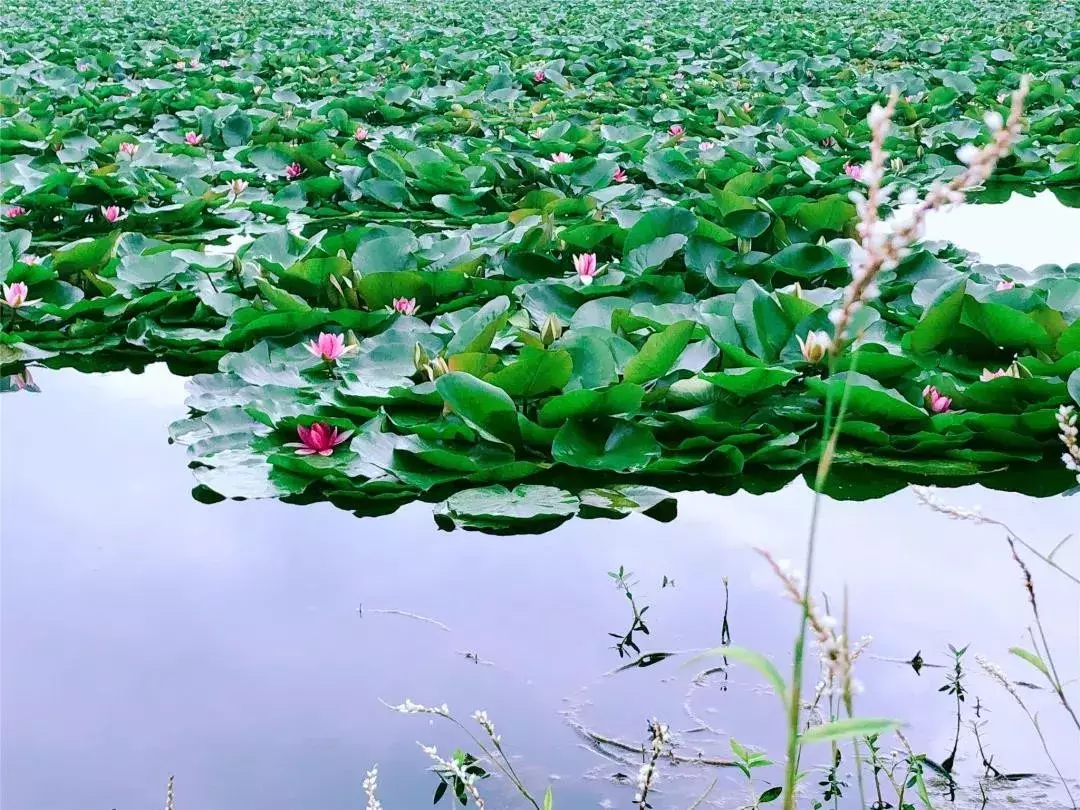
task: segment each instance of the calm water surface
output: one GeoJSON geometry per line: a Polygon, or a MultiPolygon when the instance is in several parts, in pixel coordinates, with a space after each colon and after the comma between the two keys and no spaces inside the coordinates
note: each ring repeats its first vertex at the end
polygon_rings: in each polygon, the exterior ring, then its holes
{"type": "MultiPolygon", "coordinates": [[[[413,504],[388,517],[359,519],[328,504],[296,506],[273,502],[196,503],[183,449],[166,443],[166,425],[185,414],[183,382],[158,365],[140,375],[34,370],[43,393],[3,396],[0,603],[2,714],[0,803],[7,810],[141,809],[161,806],[167,776],[176,774],[177,807],[210,810],[361,807],[363,771],[378,761],[383,804],[389,809],[428,807],[436,781],[415,742],[436,743],[445,754],[467,741],[450,726],[391,712],[379,700],[447,704],[463,719],[480,707],[490,712],[527,781],[539,791],[553,782],[559,808],[630,807],[633,788],[618,781],[637,767],[591,749],[574,729],[577,722],[606,737],[640,743],[651,715],[671,723],[681,754],[728,757],[727,735],[779,754],[781,717],[776,700],[745,667],[695,688],[693,677],[709,663],[687,663],[692,652],[720,644],[727,578],[731,640],[768,654],[785,670],[798,617],[754,548],[801,560],[812,493],[799,481],[772,496],[680,494],[678,519],[666,525],[635,515],[621,521],[573,521],[543,536],[501,537],[437,530],[427,504],[413,504]],[[630,607],[606,574],[622,565],[636,573],[635,599],[651,606],[642,650],[686,653],[654,666],[605,676],[621,662],[608,635],[629,627],[630,607]]],[[[973,664],[975,652],[1002,663],[1014,678],[1035,679],[1007,650],[1026,641],[1029,614],[1021,579],[1000,529],[946,520],[903,492],[875,502],[826,502],[815,581],[837,603],[847,586],[854,634],[875,636],[859,666],[861,714],[904,718],[913,744],[939,761],[949,753],[956,727],[950,698],[937,692],[946,671],[928,666],[917,676],[904,662],[920,650],[928,664],[945,664],[947,643],[970,644],[968,688],[985,708],[984,742],[1001,771],[1047,773],[1049,768],[1028,723],[1008,695],[973,664]]],[[[970,487],[941,493],[948,500],[1006,520],[1023,537],[1046,551],[1080,526],[1076,497],[1040,499],[970,487]]],[[[1066,678],[1080,677],[1080,591],[1051,568],[1029,559],[1057,663],[1066,678]]],[[[732,771],[685,766],[666,769],[654,807],[685,807],[717,777],[712,806],[736,808],[747,795],[732,771]]],[[[1076,731],[1046,692],[1025,689],[1064,772],[1080,779],[1076,731]]],[[[988,807],[1067,808],[1054,781],[1038,778],[995,789],[988,807]]],[[[960,748],[964,774],[980,770],[974,743],[966,729],[960,748]]],[[[504,784],[484,784],[491,807],[514,807],[504,784]]],[[[1080,570],[1080,545],[1073,543],[1055,558],[1069,570],[1080,570]]],[[[977,807],[969,784],[957,804],[977,807]]]]}

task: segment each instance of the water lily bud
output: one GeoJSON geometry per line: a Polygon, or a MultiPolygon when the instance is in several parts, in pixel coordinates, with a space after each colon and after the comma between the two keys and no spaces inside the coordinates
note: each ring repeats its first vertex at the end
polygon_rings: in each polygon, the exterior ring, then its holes
{"type": "Polygon", "coordinates": [[[807,362],[816,365],[822,360],[830,349],[832,344],[829,334],[824,331],[810,331],[805,338],[795,335],[803,357],[807,362]]]}
{"type": "Polygon", "coordinates": [[[904,167],[904,162],[900,157],[895,157],[891,159],[890,164],[891,168],[894,173],[898,173],[902,171],[904,167]]]}
{"type": "Polygon", "coordinates": [[[563,330],[563,326],[558,317],[553,314],[549,314],[543,323],[540,334],[542,343],[545,347],[549,346],[561,337],[563,330]]]}
{"type": "Polygon", "coordinates": [[[751,249],[751,240],[743,237],[738,237],[737,242],[737,248],[739,253],[744,254],[749,253],[751,249]]]}
{"type": "Polygon", "coordinates": [[[425,371],[430,381],[432,381],[450,372],[448,364],[442,357],[436,357],[426,366],[425,371]]]}
{"type": "Polygon", "coordinates": [[[430,356],[424,347],[419,342],[414,345],[413,357],[414,365],[417,371],[423,371],[430,362],[431,361],[430,356]]]}

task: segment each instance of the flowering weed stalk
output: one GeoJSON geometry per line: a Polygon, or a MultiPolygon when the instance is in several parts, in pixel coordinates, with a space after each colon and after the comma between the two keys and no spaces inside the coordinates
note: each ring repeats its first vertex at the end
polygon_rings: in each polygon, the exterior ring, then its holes
{"type": "MultiPolygon", "coordinates": [[[[477,710],[472,716],[487,736],[490,746],[486,744],[466,726],[454,717],[445,703],[439,707],[429,707],[414,702],[406,698],[403,703],[396,705],[384,703],[390,709],[407,714],[429,714],[445,718],[466,733],[489,760],[502,771],[526,801],[536,810],[541,810],[541,805],[533,796],[515,770],[502,745],[501,735],[497,733],[485,710],[477,710]]],[[[439,757],[435,748],[420,744],[422,750],[442,768],[462,782],[464,787],[479,808],[484,806],[475,785],[476,773],[469,773],[467,768],[456,758],[452,760],[445,760],[439,757]]]]}
{"type": "MultiPolygon", "coordinates": [[[[881,220],[878,209],[889,202],[889,190],[882,185],[888,154],[884,147],[899,94],[895,89],[884,107],[875,104],[867,117],[871,132],[870,161],[861,174],[867,193],[851,192],[859,218],[857,229],[863,253],[852,258],[852,280],[844,292],[841,306],[829,314],[834,327],[829,360],[830,376],[836,369],[837,359],[851,337],[850,330],[855,314],[870,300],[878,296],[877,279],[881,272],[896,267],[923,232],[927,214],[934,209],[964,201],[964,191],[984,183],[1019,134],[1021,116],[1030,81],[1025,75],[1013,97],[1007,121],[993,113],[986,120],[992,131],[990,143],[980,149],[970,145],[961,149],[958,156],[968,167],[946,184],[935,183],[924,197],[910,211],[881,220]]],[[[845,382],[834,417],[834,396],[830,385],[826,399],[824,419],[824,444],[817,466],[801,598],[802,614],[793,652],[792,676],[786,701],[788,716],[787,755],[783,796],[785,810],[795,810],[802,723],[802,684],[807,633],[811,625],[810,592],[822,493],[830,471],[851,393],[851,385],[845,382]]],[[[855,371],[858,355],[852,355],[851,372],[855,371]]],[[[856,748],[856,770],[860,767],[856,748]]]]}

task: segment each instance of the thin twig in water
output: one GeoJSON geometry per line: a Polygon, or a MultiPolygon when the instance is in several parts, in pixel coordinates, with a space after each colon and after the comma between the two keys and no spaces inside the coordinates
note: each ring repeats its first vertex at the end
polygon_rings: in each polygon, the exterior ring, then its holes
{"type": "Polygon", "coordinates": [[[1067,783],[1051,753],[1047,742],[1035,715],[1029,709],[1014,686],[1008,679],[1001,667],[980,656],[976,656],[975,660],[989,676],[999,683],[1015,699],[1034,728],[1049,762],[1052,766],[1068,797],[1073,810],[1078,808],[1067,783]]]}
{"type": "MultiPolygon", "coordinates": [[[[366,613],[389,615],[395,615],[404,617],[431,624],[446,632],[452,632],[448,626],[437,620],[407,611],[394,609],[367,609],[366,613]]],[[[362,617],[364,613],[364,609],[360,607],[356,610],[362,617]]]]}

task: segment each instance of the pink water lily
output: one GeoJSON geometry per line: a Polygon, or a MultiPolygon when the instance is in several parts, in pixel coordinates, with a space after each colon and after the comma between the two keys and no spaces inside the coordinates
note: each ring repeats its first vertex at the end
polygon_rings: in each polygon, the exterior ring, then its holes
{"type": "Polygon", "coordinates": [[[983,369],[979,379],[983,382],[1002,377],[1020,378],[1020,368],[1017,362],[1015,361],[1007,367],[992,371],[986,368],[983,369]]]}
{"type": "Polygon", "coordinates": [[[1004,291],[1012,289],[1015,287],[1015,283],[1011,281],[1007,280],[1001,280],[996,284],[995,289],[997,291],[1004,291]]]}
{"type": "Polygon", "coordinates": [[[313,455],[330,456],[333,452],[334,448],[344,442],[351,436],[353,431],[341,431],[324,423],[318,422],[308,427],[301,425],[297,426],[297,432],[301,442],[288,443],[284,446],[299,448],[294,452],[298,455],[313,455]]]}
{"type": "Polygon", "coordinates": [[[138,148],[136,144],[129,142],[125,142],[120,145],[119,149],[120,153],[128,157],[133,157],[138,148]]]}
{"type": "Polygon", "coordinates": [[[101,210],[104,217],[109,223],[114,223],[123,218],[124,214],[123,209],[116,205],[111,205],[107,206],[103,206],[101,210]]]}
{"type": "Polygon", "coordinates": [[[234,197],[240,195],[247,189],[249,185],[248,181],[240,178],[237,178],[230,181],[229,186],[229,191],[234,197]]]}
{"type": "Polygon", "coordinates": [[[17,390],[28,390],[38,391],[37,387],[29,369],[24,369],[23,371],[12,376],[11,381],[17,390]]]}
{"type": "Polygon", "coordinates": [[[184,139],[187,144],[192,146],[196,146],[202,143],[203,139],[202,135],[192,131],[188,131],[185,135],[184,139]]]}
{"type": "Polygon", "coordinates": [[[17,309],[23,306],[36,304],[38,300],[30,301],[26,300],[29,293],[28,286],[25,282],[16,282],[10,285],[3,284],[4,302],[13,309],[17,309]]]}
{"type": "Polygon", "coordinates": [[[940,414],[950,410],[952,402],[952,398],[942,395],[936,387],[928,385],[923,389],[923,395],[928,411],[935,414],[940,414]]]}
{"type": "Polygon", "coordinates": [[[683,136],[685,133],[685,128],[680,124],[674,124],[669,127],[668,132],[671,136],[677,138],[683,136]]]}
{"type": "Polygon", "coordinates": [[[24,215],[28,213],[28,210],[23,207],[18,205],[15,205],[8,208],[5,213],[7,218],[16,218],[24,215]]]}
{"type": "Polygon", "coordinates": [[[754,106],[749,102],[744,102],[742,106],[742,110],[747,113],[751,112],[754,106]]]}
{"type": "Polygon", "coordinates": [[[533,76],[534,82],[539,83],[546,81],[546,74],[543,69],[539,69],[533,72],[533,76]]]}
{"type": "Polygon", "coordinates": [[[717,145],[711,141],[703,141],[699,144],[698,148],[700,152],[708,151],[713,149],[717,145]]]}
{"type": "Polygon", "coordinates": [[[623,168],[619,167],[613,172],[612,179],[617,183],[623,183],[627,181],[627,174],[623,168]]]}
{"type": "Polygon", "coordinates": [[[189,61],[190,67],[194,69],[198,69],[201,65],[199,56],[193,56],[189,61]]]}
{"type": "Polygon", "coordinates": [[[178,70],[185,70],[187,64],[182,60],[178,60],[175,64],[175,68],[178,70]]]}
{"type": "Polygon", "coordinates": [[[843,170],[846,175],[857,182],[861,181],[863,178],[863,167],[859,164],[849,162],[844,165],[843,170]]]}
{"type": "Polygon", "coordinates": [[[820,141],[820,145],[824,148],[828,149],[832,148],[836,146],[836,142],[834,138],[829,136],[820,141]]]}
{"type": "Polygon", "coordinates": [[[393,299],[390,309],[399,314],[407,316],[414,316],[418,310],[418,304],[415,298],[407,299],[403,297],[393,299]]]}
{"type": "Polygon", "coordinates": [[[572,161],[572,156],[568,153],[564,152],[560,152],[552,155],[551,159],[552,163],[568,163],[572,161]]]}
{"type": "Polygon", "coordinates": [[[370,134],[368,129],[362,126],[358,126],[354,133],[354,139],[358,142],[362,142],[368,139],[370,134]]]}
{"type": "Polygon", "coordinates": [[[285,177],[291,181],[296,179],[303,175],[305,171],[303,167],[298,162],[294,162],[286,167],[285,172],[285,177]]]}
{"type": "Polygon", "coordinates": [[[573,264],[582,285],[587,286],[591,284],[597,272],[597,259],[595,254],[591,253],[587,254],[578,254],[573,257],[573,264]]]}
{"type": "Polygon", "coordinates": [[[308,342],[305,347],[312,355],[319,358],[328,363],[335,362],[341,358],[353,353],[357,350],[355,346],[346,346],[344,336],[331,333],[320,333],[318,338],[308,342]]]}

